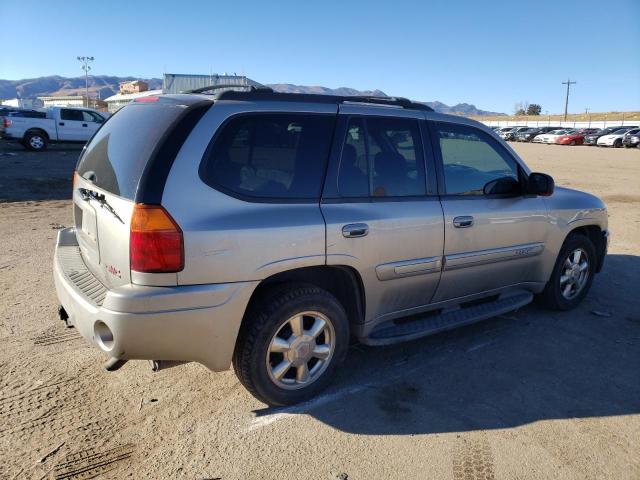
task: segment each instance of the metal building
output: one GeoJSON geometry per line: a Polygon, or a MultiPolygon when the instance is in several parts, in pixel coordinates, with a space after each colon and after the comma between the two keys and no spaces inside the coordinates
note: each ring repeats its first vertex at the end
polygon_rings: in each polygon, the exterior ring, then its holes
{"type": "Polygon", "coordinates": [[[179,93],[214,85],[229,85],[246,86],[250,85],[261,86],[258,82],[252,80],[245,76],[231,75],[226,74],[222,75],[217,74],[205,75],[179,74],[173,74],[165,73],[163,81],[163,93],[172,94],[179,93]]]}

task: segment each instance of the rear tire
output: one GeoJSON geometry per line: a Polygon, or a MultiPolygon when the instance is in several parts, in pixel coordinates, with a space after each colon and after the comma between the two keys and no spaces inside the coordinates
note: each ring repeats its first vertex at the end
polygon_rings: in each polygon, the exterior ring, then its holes
{"type": "Polygon", "coordinates": [[[565,241],[560,251],[550,279],[542,292],[537,298],[538,302],[547,308],[564,311],[575,308],[587,294],[591,286],[595,272],[597,261],[595,247],[589,238],[573,232],[565,241]]]}
{"type": "Polygon", "coordinates": [[[571,146],[575,146],[576,145],[576,141],[574,140],[572,140],[569,145],[571,146]]]}
{"type": "Polygon", "coordinates": [[[614,142],[613,146],[614,148],[618,148],[622,147],[622,141],[623,140],[619,139],[615,141],[614,142]]]}
{"type": "Polygon", "coordinates": [[[349,326],[345,310],[335,297],[328,292],[312,285],[286,284],[268,291],[252,304],[244,320],[234,351],[233,364],[237,377],[246,389],[259,400],[271,406],[291,405],[312,398],[327,386],[337,367],[345,358],[349,341],[349,326]]]}
{"type": "Polygon", "coordinates": [[[30,132],[25,135],[23,142],[23,144],[28,150],[35,151],[41,151],[46,150],[48,144],[48,140],[45,134],[37,132],[30,132]]]}

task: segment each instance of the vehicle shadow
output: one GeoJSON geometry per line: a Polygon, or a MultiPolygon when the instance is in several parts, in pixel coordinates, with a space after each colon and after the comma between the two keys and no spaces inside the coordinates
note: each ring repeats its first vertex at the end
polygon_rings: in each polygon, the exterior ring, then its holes
{"type": "Polygon", "coordinates": [[[353,347],[333,386],[326,394],[303,404],[286,408],[268,408],[254,412],[260,418],[276,413],[307,414],[339,430],[370,435],[401,435],[506,428],[542,420],[594,417],[635,414],[640,413],[640,298],[640,257],[629,255],[609,255],[602,273],[596,277],[591,291],[580,307],[570,312],[547,311],[534,304],[513,313],[471,326],[402,345],[383,348],[353,347]]]}
{"type": "Polygon", "coordinates": [[[51,145],[45,152],[32,152],[27,150],[19,144],[0,140],[0,202],[26,201],[37,200],[55,200],[70,199],[72,194],[71,187],[72,174],[82,147],[81,145],[51,145]]]}

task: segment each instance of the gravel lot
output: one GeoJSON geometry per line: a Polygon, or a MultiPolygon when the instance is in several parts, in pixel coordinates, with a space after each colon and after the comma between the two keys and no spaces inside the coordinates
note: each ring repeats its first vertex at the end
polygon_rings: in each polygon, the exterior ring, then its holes
{"type": "Polygon", "coordinates": [[[328,394],[302,405],[283,409],[267,409],[240,386],[232,371],[216,375],[193,363],[153,373],[146,362],[130,362],[114,374],[102,370],[103,355],[58,321],[51,269],[54,240],[58,228],[71,224],[70,187],[72,170],[80,148],[56,147],[43,154],[27,153],[19,145],[0,145],[0,478],[129,478],[242,479],[246,478],[371,479],[499,479],[640,478],[640,150],[520,144],[514,146],[533,169],[552,174],[558,183],[600,195],[609,206],[612,241],[603,273],[596,277],[591,293],[577,310],[566,313],[547,312],[533,305],[490,321],[403,345],[381,348],[354,347],[328,394]]]}

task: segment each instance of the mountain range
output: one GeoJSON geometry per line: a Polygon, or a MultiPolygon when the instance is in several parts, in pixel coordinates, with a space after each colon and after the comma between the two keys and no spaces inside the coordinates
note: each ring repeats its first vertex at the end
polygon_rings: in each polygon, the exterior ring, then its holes
{"type": "MultiPolygon", "coordinates": [[[[41,96],[80,95],[85,93],[85,77],[79,77],[71,78],[59,76],[47,76],[32,79],[14,80],[0,80],[0,99],[21,98],[32,98],[41,96]]],[[[386,97],[385,91],[377,90],[367,90],[363,91],[348,87],[332,88],[320,86],[306,86],[283,83],[267,85],[277,91],[292,93],[326,94],[348,96],[357,95],[386,97]]],[[[120,82],[134,80],[138,77],[124,77],[101,75],[89,76],[89,92],[90,96],[104,99],[118,92],[120,82]]],[[[468,116],[503,115],[502,113],[480,110],[474,104],[462,103],[450,106],[438,101],[424,102],[438,112],[468,116]]],[[[156,78],[144,79],[149,85],[149,89],[162,89],[162,79],[156,78]]]]}

